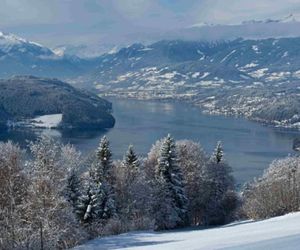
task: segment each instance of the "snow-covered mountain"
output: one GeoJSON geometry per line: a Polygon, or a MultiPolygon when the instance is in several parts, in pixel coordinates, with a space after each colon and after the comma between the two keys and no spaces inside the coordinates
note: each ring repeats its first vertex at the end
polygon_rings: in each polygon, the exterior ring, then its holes
{"type": "MultiPolygon", "coordinates": [[[[32,75],[61,78],[82,87],[96,88],[99,94],[104,93],[110,95],[143,99],[174,99],[185,100],[197,105],[207,112],[212,113],[243,115],[255,120],[267,122],[277,126],[300,127],[300,33],[298,38],[240,39],[209,42],[203,41],[164,40],[149,45],[135,44],[123,48],[119,50],[114,49],[108,53],[95,58],[84,59],[74,56],[65,55],[63,48],[55,51],[13,35],[1,33],[0,54],[0,77],[5,78],[14,75],[28,74],[32,75]]],[[[288,22],[298,25],[298,22],[288,22]]]]}
{"type": "Polygon", "coordinates": [[[140,44],[136,44],[122,49],[115,53],[105,54],[99,58],[99,64],[92,75],[88,75],[90,82],[94,82],[99,89],[104,89],[113,91],[114,89],[133,90],[155,90],[154,87],[160,86],[161,91],[165,87],[172,89],[174,94],[187,91],[184,87],[191,89],[198,89],[202,86],[218,85],[219,86],[224,85],[228,86],[235,85],[251,85],[255,82],[268,83],[275,84],[275,82],[298,81],[300,76],[300,38],[286,38],[282,39],[248,40],[238,39],[233,41],[213,42],[165,41],[161,41],[147,46],[140,44]]]}
{"type": "Polygon", "coordinates": [[[6,78],[15,75],[23,75],[21,74],[31,75],[53,77],[60,77],[62,78],[78,76],[87,70],[90,66],[91,62],[74,56],[69,56],[61,54],[37,43],[29,41],[25,39],[12,34],[0,32],[0,78],[6,78]]]}
{"type": "Polygon", "coordinates": [[[14,56],[14,57],[18,56],[31,55],[49,57],[54,55],[53,51],[37,43],[29,41],[26,40],[13,34],[0,32],[0,50],[2,54],[2,56],[6,55],[7,56],[14,56]]]}
{"type": "Polygon", "coordinates": [[[82,78],[83,82],[91,82],[99,92],[111,95],[144,99],[175,99],[186,100],[199,106],[210,113],[215,113],[243,115],[256,120],[262,120],[276,125],[289,126],[298,126],[300,120],[295,118],[300,114],[299,104],[300,86],[300,38],[282,38],[278,39],[250,40],[238,39],[233,41],[213,42],[171,41],[162,41],[149,45],[136,44],[122,49],[115,53],[102,55],[99,59],[100,62],[93,74],[89,74],[82,78]],[[288,102],[283,112],[277,112],[279,107],[288,102]]]}
{"type": "Polygon", "coordinates": [[[218,249],[229,250],[267,250],[265,249],[279,250],[286,249],[291,250],[295,250],[299,249],[300,239],[300,213],[296,213],[257,222],[251,221],[244,221],[227,225],[220,227],[211,229],[189,230],[162,232],[156,233],[151,231],[143,232],[138,232],[128,233],[117,236],[106,237],[93,240],[81,246],[75,247],[76,250],[83,250],[125,249],[123,248],[137,250],[141,249],[156,250],[164,249],[162,250],[179,250],[183,249],[196,250],[218,249]]]}

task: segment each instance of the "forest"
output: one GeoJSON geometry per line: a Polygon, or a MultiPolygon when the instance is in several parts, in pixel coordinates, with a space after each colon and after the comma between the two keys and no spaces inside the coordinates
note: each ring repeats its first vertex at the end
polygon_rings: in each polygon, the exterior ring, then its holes
{"type": "Polygon", "coordinates": [[[201,227],[205,228],[220,225],[239,220],[268,218],[300,210],[300,188],[298,184],[300,180],[300,157],[292,156],[274,161],[262,176],[248,183],[241,190],[237,188],[221,142],[217,143],[215,150],[210,154],[206,153],[199,143],[189,140],[177,141],[170,135],[155,142],[145,158],[139,157],[137,150],[130,144],[122,159],[114,159],[107,136],[103,137],[94,153],[85,156],[71,145],[64,145],[43,135],[24,149],[9,141],[0,143],[0,249],[67,249],[90,239],[136,230],[152,229],[158,231],[169,230],[187,227],[201,227]]]}

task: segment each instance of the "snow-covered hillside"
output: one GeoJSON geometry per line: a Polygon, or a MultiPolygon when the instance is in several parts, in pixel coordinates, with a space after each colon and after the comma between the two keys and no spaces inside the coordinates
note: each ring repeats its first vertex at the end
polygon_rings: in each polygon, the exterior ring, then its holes
{"type": "Polygon", "coordinates": [[[299,81],[300,77],[300,38],[284,38],[280,39],[250,40],[239,39],[232,41],[211,43],[199,41],[161,41],[148,45],[136,44],[122,49],[115,53],[102,55],[99,59],[100,65],[93,73],[89,72],[86,76],[78,79],[77,85],[89,83],[93,84],[100,94],[129,98],[146,99],[174,99],[187,101],[199,107],[206,112],[212,114],[220,114],[242,116],[276,126],[295,128],[300,128],[300,119],[297,118],[300,113],[299,107],[300,95],[299,81]],[[282,109],[283,106],[288,108],[282,109]]]}
{"type": "Polygon", "coordinates": [[[216,249],[226,249],[235,250],[240,249],[244,250],[249,249],[264,250],[268,249],[277,250],[281,249],[290,250],[299,249],[300,243],[300,212],[257,222],[247,221],[235,223],[220,227],[211,229],[173,231],[161,233],[151,232],[137,232],[129,233],[118,236],[107,237],[91,241],[74,249],[79,250],[96,250],[131,249],[150,249],[157,250],[161,249],[180,250],[184,249],[193,250],[203,249],[207,250],[216,249]]]}

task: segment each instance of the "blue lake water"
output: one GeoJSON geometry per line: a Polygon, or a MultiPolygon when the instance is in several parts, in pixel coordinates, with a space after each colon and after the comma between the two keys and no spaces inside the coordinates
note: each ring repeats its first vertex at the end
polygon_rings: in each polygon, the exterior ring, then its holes
{"type": "Polygon", "coordinates": [[[293,139],[300,136],[300,132],[269,127],[243,119],[230,117],[218,116],[213,116],[202,114],[199,109],[186,104],[178,103],[167,103],[151,101],[144,101],[111,99],[114,111],[113,113],[116,119],[116,124],[114,128],[106,131],[101,131],[97,132],[91,131],[80,132],[76,131],[67,132],[62,133],[56,130],[34,130],[23,129],[7,131],[0,133],[0,140],[5,141],[9,139],[20,144],[22,146],[26,146],[26,141],[34,139],[38,134],[45,133],[66,143],[74,144],[77,148],[85,153],[95,150],[98,145],[100,138],[105,134],[108,136],[115,159],[121,159],[129,144],[133,144],[137,152],[141,156],[146,156],[154,142],[170,133],[176,139],[190,139],[199,142],[208,153],[212,151],[219,140],[223,142],[225,153],[225,157],[232,167],[238,183],[242,183],[262,174],[263,171],[274,159],[284,157],[293,153],[292,148],[293,139]]]}

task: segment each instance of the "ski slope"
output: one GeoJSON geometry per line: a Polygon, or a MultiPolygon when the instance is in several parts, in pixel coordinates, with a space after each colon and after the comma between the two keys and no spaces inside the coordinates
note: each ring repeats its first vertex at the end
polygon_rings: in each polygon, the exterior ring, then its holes
{"type": "Polygon", "coordinates": [[[218,249],[235,250],[239,249],[244,250],[293,250],[300,249],[300,212],[290,214],[283,216],[261,221],[247,221],[239,222],[216,228],[211,229],[171,231],[158,233],[150,231],[125,233],[121,235],[101,238],[90,241],[83,245],[75,248],[77,250],[114,250],[118,249],[151,250],[197,250],[203,249],[207,250],[218,249]]]}

